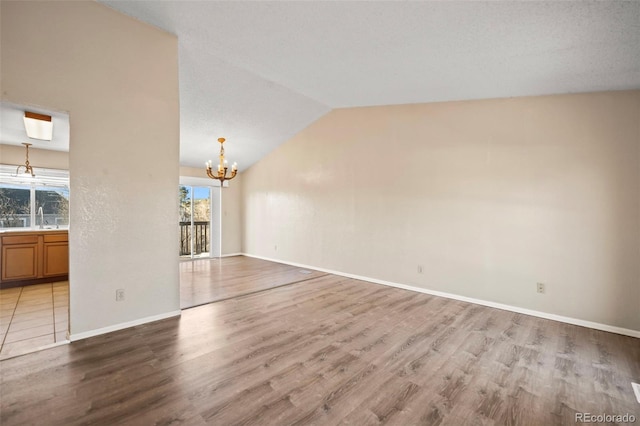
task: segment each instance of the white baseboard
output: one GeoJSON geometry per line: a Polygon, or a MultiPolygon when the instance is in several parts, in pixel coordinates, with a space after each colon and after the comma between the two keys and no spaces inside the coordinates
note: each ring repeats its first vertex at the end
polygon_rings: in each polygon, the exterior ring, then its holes
{"type": "Polygon", "coordinates": [[[123,329],[128,328],[147,323],[182,315],[180,310],[165,313],[147,317],[131,321],[84,332],[72,334],[68,338],[72,342],[116,331],[123,329]]]}
{"type": "Polygon", "coordinates": [[[634,330],[600,323],[563,316],[500,303],[467,297],[459,295],[391,282],[323,268],[254,255],[246,253],[241,254],[245,256],[289,265],[328,273],[336,275],[393,287],[466,302],[499,309],[528,315],[570,324],[633,337],[640,338],[640,330],[634,330]]]}
{"type": "Polygon", "coordinates": [[[221,258],[228,257],[241,256],[244,254],[242,253],[232,253],[228,254],[224,254],[220,256],[221,258]]]}

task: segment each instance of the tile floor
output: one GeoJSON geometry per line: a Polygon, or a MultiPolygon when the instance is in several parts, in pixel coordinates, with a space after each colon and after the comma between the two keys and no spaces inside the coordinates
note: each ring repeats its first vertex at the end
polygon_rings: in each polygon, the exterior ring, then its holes
{"type": "Polygon", "coordinates": [[[49,345],[67,340],[68,320],[69,289],[68,281],[59,282],[4,289],[0,289],[0,359],[4,359],[30,352],[49,345]]]}

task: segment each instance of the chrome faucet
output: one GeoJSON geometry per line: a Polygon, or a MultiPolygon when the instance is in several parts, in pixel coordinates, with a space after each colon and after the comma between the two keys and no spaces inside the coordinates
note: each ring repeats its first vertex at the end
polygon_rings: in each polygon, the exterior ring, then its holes
{"type": "Polygon", "coordinates": [[[40,217],[40,225],[39,229],[43,229],[44,227],[43,209],[42,206],[40,206],[37,213],[40,217]]]}

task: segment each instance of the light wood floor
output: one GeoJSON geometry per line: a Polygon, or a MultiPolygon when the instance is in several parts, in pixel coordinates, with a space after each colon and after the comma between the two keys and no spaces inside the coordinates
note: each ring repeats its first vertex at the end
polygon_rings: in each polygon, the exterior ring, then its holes
{"type": "Polygon", "coordinates": [[[187,308],[269,289],[321,276],[326,274],[319,272],[243,256],[234,256],[225,258],[201,259],[180,262],[180,282],[181,308],[187,308]]]}
{"type": "Polygon", "coordinates": [[[66,341],[69,324],[68,319],[69,291],[68,281],[3,289],[0,289],[0,360],[34,351],[41,347],[46,347],[57,342],[66,341]]]}
{"type": "Polygon", "coordinates": [[[545,425],[574,424],[575,412],[618,414],[631,413],[640,419],[640,405],[635,399],[629,382],[640,379],[640,340],[467,303],[328,275],[183,311],[182,317],[164,320],[0,362],[0,425],[35,424],[61,425],[86,424],[290,425],[379,424],[410,425],[545,425]]]}

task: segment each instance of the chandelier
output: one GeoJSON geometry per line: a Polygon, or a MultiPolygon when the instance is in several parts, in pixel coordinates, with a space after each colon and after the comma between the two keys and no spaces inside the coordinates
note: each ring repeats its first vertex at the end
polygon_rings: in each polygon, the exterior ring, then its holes
{"type": "Polygon", "coordinates": [[[233,164],[230,176],[227,176],[227,172],[228,168],[227,161],[224,156],[224,150],[223,143],[225,142],[225,138],[219,138],[218,141],[220,145],[219,164],[216,173],[213,172],[212,167],[212,161],[205,162],[207,175],[212,179],[219,180],[222,185],[225,180],[231,180],[236,176],[237,172],[237,162],[233,164]]]}
{"type": "Polygon", "coordinates": [[[20,169],[24,167],[25,169],[24,173],[29,174],[33,177],[35,177],[35,174],[32,166],[30,165],[29,160],[29,146],[33,145],[30,143],[21,143],[25,146],[26,150],[26,158],[25,165],[21,165],[17,167],[16,172],[16,177],[20,173],[20,169]]]}

